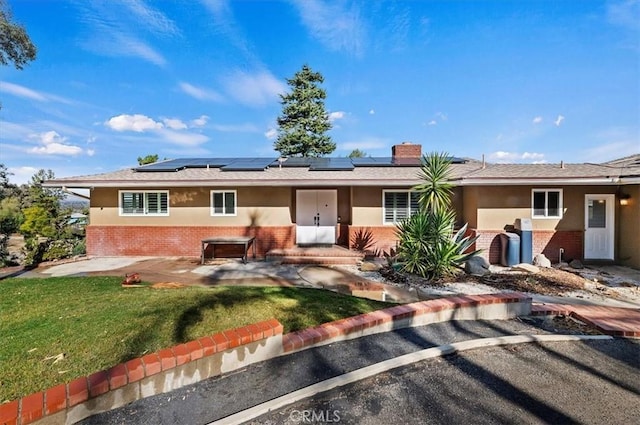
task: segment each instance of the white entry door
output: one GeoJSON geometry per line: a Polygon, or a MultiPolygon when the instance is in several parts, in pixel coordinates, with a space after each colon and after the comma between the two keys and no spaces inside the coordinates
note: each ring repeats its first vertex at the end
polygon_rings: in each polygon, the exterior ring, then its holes
{"type": "Polygon", "coordinates": [[[296,193],[296,244],[334,244],[336,240],[337,208],[337,190],[298,190],[296,193]]]}
{"type": "Polygon", "coordinates": [[[593,195],[587,194],[585,197],[585,224],[584,255],[585,259],[614,259],[614,227],[615,212],[614,207],[615,195],[593,195]]]}

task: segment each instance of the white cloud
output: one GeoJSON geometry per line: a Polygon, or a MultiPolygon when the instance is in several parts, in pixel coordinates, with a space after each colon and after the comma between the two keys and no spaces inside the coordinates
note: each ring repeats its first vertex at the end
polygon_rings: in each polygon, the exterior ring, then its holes
{"type": "Polygon", "coordinates": [[[191,126],[194,127],[202,127],[208,123],[209,117],[205,115],[201,115],[200,117],[195,119],[191,121],[191,126]]]}
{"type": "Polygon", "coordinates": [[[328,118],[330,122],[335,122],[336,120],[343,119],[345,116],[345,112],[341,111],[330,112],[328,118]]]}
{"type": "Polygon", "coordinates": [[[242,124],[214,124],[210,127],[216,130],[222,132],[237,132],[254,133],[261,132],[254,124],[248,123],[244,123],[242,124]]]}
{"type": "Polygon", "coordinates": [[[313,37],[317,39],[328,49],[334,51],[343,51],[359,57],[364,51],[365,28],[360,18],[361,12],[357,6],[352,3],[349,8],[346,3],[341,2],[330,4],[317,0],[295,0],[294,2],[300,13],[303,23],[313,37]]]}
{"type": "Polygon", "coordinates": [[[166,127],[175,130],[180,130],[187,129],[187,125],[179,119],[175,118],[164,118],[162,121],[166,127]]]}
{"type": "Polygon", "coordinates": [[[538,161],[543,160],[545,154],[537,153],[524,152],[521,157],[524,160],[531,160],[538,161]]]}
{"type": "Polygon", "coordinates": [[[164,140],[173,144],[184,146],[192,147],[200,145],[209,141],[208,137],[204,135],[195,133],[182,132],[165,129],[161,129],[158,133],[164,140]]]}
{"type": "Polygon", "coordinates": [[[208,100],[220,102],[224,99],[220,94],[215,91],[195,86],[189,83],[185,82],[180,82],[179,86],[182,91],[188,95],[199,100],[208,100]]]}
{"type": "Polygon", "coordinates": [[[76,156],[83,153],[83,149],[77,146],[64,143],[67,138],[60,136],[55,130],[32,135],[31,138],[38,139],[42,146],[34,147],[28,150],[29,153],[43,155],[65,155],[76,156]]]}
{"type": "Polygon", "coordinates": [[[115,57],[135,57],[152,63],[159,66],[164,66],[167,62],[164,56],[143,40],[148,37],[144,32],[163,35],[174,35],[178,33],[177,27],[171,21],[158,11],[149,7],[141,0],[123,0],[124,6],[130,10],[124,10],[111,2],[75,2],[74,5],[80,9],[80,21],[85,24],[88,34],[80,43],[83,48],[101,55],[115,57]],[[139,24],[144,21],[144,25],[139,24]]]}
{"type": "Polygon", "coordinates": [[[259,63],[260,61],[253,52],[253,47],[243,32],[235,17],[231,6],[229,0],[201,0],[201,2],[213,17],[212,23],[217,33],[225,36],[229,44],[236,48],[245,61],[251,63],[259,63]]]}
{"type": "Polygon", "coordinates": [[[437,112],[435,115],[435,117],[441,121],[446,121],[448,120],[448,116],[445,113],[441,112],[437,112]]]}
{"type": "Polygon", "coordinates": [[[447,121],[449,117],[445,114],[441,112],[435,112],[437,113],[433,114],[432,119],[431,119],[425,123],[422,124],[425,125],[430,126],[434,126],[438,125],[438,123],[447,121]]]}
{"type": "Polygon", "coordinates": [[[562,115],[558,115],[557,119],[554,122],[554,124],[558,127],[560,126],[565,119],[566,118],[562,115]]]}
{"type": "Polygon", "coordinates": [[[159,11],[148,6],[141,0],[123,0],[123,2],[128,9],[135,15],[134,19],[140,22],[144,22],[144,28],[155,32],[159,34],[174,35],[180,32],[173,21],[172,21],[159,11]]]}
{"type": "Polygon", "coordinates": [[[43,92],[34,90],[20,85],[14,84],[4,81],[0,81],[0,92],[8,93],[14,96],[25,98],[42,102],[47,102],[52,101],[69,104],[74,102],[66,98],[43,92]]]}
{"type": "Polygon", "coordinates": [[[20,167],[7,167],[8,172],[12,174],[9,178],[12,183],[17,184],[21,184],[28,183],[31,179],[38,171],[39,169],[34,167],[28,166],[24,166],[20,167]]]}
{"type": "Polygon", "coordinates": [[[61,143],[67,140],[66,139],[66,138],[61,136],[55,131],[50,131],[42,133],[38,135],[36,135],[40,140],[43,144],[61,143]]]}
{"type": "Polygon", "coordinates": [[[269,128],[264,134],[266,138],[270,140],[274,140],[277,138],[278,134],[278,133],[277,129],[273,128],[269,128]]]}
{"type": "Polygon", "coordinates": [[[4,82],[0,82],[0,91],[3,92],[8,93],[15,96],[20,97],[26,98],[38,101],[44,102],[48,101],[47,97],[41,93],[23,86],[6,82],[2,81],[4,82]]]}
{"type": "Polygon", "coordinates": [[[606,10],[607,18],[610,23],[616,25],[629,29],[629,30],[640,31],[640,21],[638,18],[640,15],[640,1],[636,0],[624,0],[620,1],[609,1],[606,10]]]}
{"type": "Polygon", "coordinates": [[[369,112],[370,115],[374,115],[375,114],[375,110],[374,109],[370,109],[369,112]]]}
{"type": "MultiPolygon", "coordinates": [[[[142,114],[133,114],[135,115],[122,114],[111,118],[104,123],[107,127],[119,132],[132,131],[138,133],[142,133],[151,132],[165,141],[182,146],[196,146],[206,142],[210,139],[207,136],[197,133],[186,132],[187,127],[181,119],[164,119],[164,124],[142,114]]],[[[207,116],[201,116],[198,120],[206,122],[207,116]]]]}
{"type": "Polygon", "coordinates": [[[106,126],[116,131],[122,132],[127,131],[144,132],[150,130],[157,130],[163,128],[163,124],[141,114],[127,115],[129,114],[123,114],[111,118],[105,122],[106,126]]]}
{"type": "Polygon", "coordinates": [[[285,93],[287,88],[285,84],[266,71],[261,71],[255,74],[251,74],[241,71],[237,71],[230,76],[224,79],[225,87],[228,94],[242,104],[249,106],[261,106],[277,99],[279,95],[285,93]]]}
{"type": "Polygon", "coordinates": [[[34,154],[51,155],[62,155],[77,156],[83,152],[82,148],[76,146],[57,143],[52,143],[47,145],[39,147],[36,147],[29,149],[29,152],[34,154]]]}
{"type": "Polygon", "coordinates": [[[167,61],[160,53],[147,44],[133,37],[122,35],[118,35],[114,41],[114,46],[111,47],[115,48],[114,53],[120,56],[131,56],[140,58],[157,65],[162,66],[166,65],[167,61]]]}
{"type": "Polygon", "coordinates": [[[635,128],[618,126],[605,129],[595,134],[596,145],[592,147],[585,147],[579,151],[577,157],[581,161],[598,163],[616,159],[631,155],[640,153],[640,136],[635,128]]]}
{"type": "Polygon", "coordinates": [[[489,161],[500,163],[542,163],[546,162],[544,158],[546,156],[542,153],[528,152],[521,153],[501,151],[497,151],[492,153],[488,157],[489,161]]]}
{"type": "Polygon", "coordinates": [[[87,149],[86,152],[87,155],[90,156],[94,156],[95,154],[95,150],[93,149],[87,149]]]}
{"type": "Polygon", "coordinates": [[[543,117],[539,116],[537,116],[533,118],[532,123],[534,124],[538,124],[542,123],[543,119],[543,117]]]}

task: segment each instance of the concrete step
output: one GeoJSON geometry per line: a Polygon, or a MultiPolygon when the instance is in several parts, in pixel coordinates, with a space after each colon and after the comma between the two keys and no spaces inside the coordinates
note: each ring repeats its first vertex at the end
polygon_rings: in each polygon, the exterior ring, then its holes
{"type": "Polygon", "coordinates": [[[283,264],[319,264],[323,265],[342,264],[354,265],[361,261],[362,257],[348,256],[321,256],[299,255],[276,255],[268,254],[266,258],[267,261],[279,262],[283,264]]]}

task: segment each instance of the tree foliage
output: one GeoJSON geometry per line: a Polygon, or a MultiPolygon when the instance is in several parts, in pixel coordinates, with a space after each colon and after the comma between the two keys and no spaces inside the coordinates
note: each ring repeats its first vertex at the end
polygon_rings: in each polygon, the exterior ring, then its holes
{"type": "Polygon", "coordinates": [[[420,176],[423,182],[413,188],[419,192],[420,208],[418,212],[398,224],[397,231],[399,241],[397,257],[403,271],[435,280],[457,274],[465,261],[478,254],[479,250],[469,251],[478,238],[466,236],[467,223],[455,232],[456,216],[451,207],[451,196],[453,187],[449,180],[451,174],[449,156],[444,153],[432,153],[424,156],[420,176]]]}
{"type": "Polygon", "coordinates": [[[351,153],[347,156],[350,158],[363,158],[368,156],[368,154],[366,152],[359,149],[355,149],[351,151],[351,153]]]}
{"type": "Polygon", "coordinates": [[[278,136],[273,148],[283,156],[319,157],[330,154],[336,149],[336,145],[326,133],[331,129],[331,124],[324,102],[327,92],[319,85],[325,81],[321,73],[312,71],[307,64],[291,78],[286,80],[291,88],[290,92],[281,96],[282,113],[278,118],[278,136]]]}
{"type": "Polygon", "coordinates": [[[149,164],[157,162],[159,158],[158,154],[150,154],[143,157],[138,156],[140,157],[137,158],[138,164],[142,166],[143,165],[149,164]]]}
{"type": "Polygon", "coordinates": [[[20,200],[17,196],[11,196],[0,200],[0,234],[9,235],[18,231],[24,219],[21,209],[20,200]]]}
{"type": "Polygon", "coordinates": [[[9,176],[14,173],[9,172],[4,164],[0,164],[0,201],[3,199],[16,194],[18,187],[14,185],[9,182],[9,176]]]}
{"type": "Polygon", "coordinates": [[[24,27],[16,23],[12,22],[12,16],[8,6],[5,0],[0,0],[0,64],[7,65],[12,62],[16,69],[20,70],[29,62],[35,60],[36,56],[37,50],[28,35],[24,27]]]}

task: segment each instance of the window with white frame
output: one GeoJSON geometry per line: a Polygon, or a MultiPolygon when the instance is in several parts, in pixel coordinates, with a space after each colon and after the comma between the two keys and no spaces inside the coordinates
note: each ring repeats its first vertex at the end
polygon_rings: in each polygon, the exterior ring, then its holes
{"type": "Polygon", "coordinates": [[[562,218],[563,193],[562,189],[532,189],[532,218],[562,218]]]}
{"type": "Polygon", "coordinates": [[[396,224],[404,219],[409,217],[414,214],[419,210],[419,194],[413,191],[383,190],[383,224],[396,224]]]}
{"type": "Polygon", "coordinates": [[[168,204],[168,191],[119,191],[120,215],[125,215],[144,216],[153,215],[164,216],[169,215],[168,204]]]}
{"type": "Polygon", "coordinates": [[[213,190],[211,193],[211,216],[233,216],[237,215],[237,195],[235,190],[229,191],[221,191],[213,190]]]}

